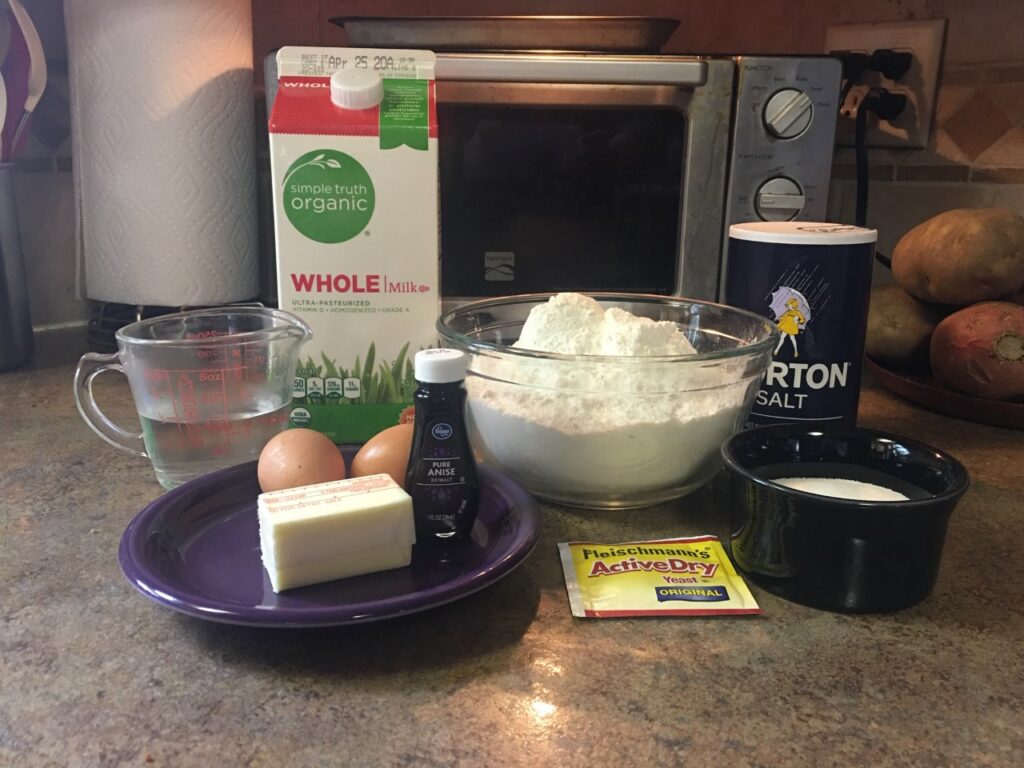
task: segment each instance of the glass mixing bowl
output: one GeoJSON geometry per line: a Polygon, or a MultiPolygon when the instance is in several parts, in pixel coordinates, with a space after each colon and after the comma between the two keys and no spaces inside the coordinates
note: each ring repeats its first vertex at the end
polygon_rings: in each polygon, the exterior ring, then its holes
{"type": "Polygon", "coordinates": [[[553,354],[513,348],[530,311],[553,294],[533,294],[475,301],[444,313],[437,322],[443,345],[464,350],[469,356],[467,418],[473,446],[482,460],[508,472],[538,497],[565,505],[593,508],[637,508],[677,498],[703,485],[720,469],[720,444],[743,425],[759,382],[770,361],[777,331],[771,322],[751,312],[708,302],[640,294],[588,293],[605,308],[619,307],[638,316],[676,323],[697,350],[697,355],[662,357],[631,357],[553,354]]]}

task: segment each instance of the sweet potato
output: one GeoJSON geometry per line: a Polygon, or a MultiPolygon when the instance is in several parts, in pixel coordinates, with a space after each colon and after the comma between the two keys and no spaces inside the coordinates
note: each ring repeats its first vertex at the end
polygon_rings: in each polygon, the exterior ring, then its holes
{"type": "Polygon", "coordinates": [[[869,356],[890,367],[910,369],[922,369],[928,367],[930,336],[945,313],[940,309],[920,301],[909,294],[896,284],[887,284],[872,290],[868,319],[865,350],[869,356]]]}
{"type": "Polygon", "coordinates": [[[949,387],[980,397],[1002,400],[1024,397],[1024,306],[1005,302],[982,302],[955,312],[939,323],[932,335],[930,349],[930,356],[933,373],[937,379],[949,387]]]}
{"type": "Polygon", "coordinates": [[[956,209],[937,215],[909,231],[899,240],[892,254],[892,272],[895,279],[907,292],[922,300],[960,306],[1007,296],[1024,288],[1024,218],[1007,209],[956,209]]]}

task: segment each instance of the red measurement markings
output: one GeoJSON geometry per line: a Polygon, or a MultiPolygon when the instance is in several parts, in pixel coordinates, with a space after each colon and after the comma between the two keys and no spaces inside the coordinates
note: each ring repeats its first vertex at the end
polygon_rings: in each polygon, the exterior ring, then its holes
{"type": "Polygon", "coordinates": [[[204,426],[208,434],[217,435],[219,438],[216,445],[208,445],[208,453],[212,456],[220,457],[228,455],[230,452],[231,436],[229,430],[229,425],[225,422],[216,420],[206,422],[204,426]]]}
{"type": "Polygon", "coordinates": [[[223,393],[215,389],[208,389],[201,392],[200,399],[201,403],[208,406],[218,406],[223,400],[223,393]]]}
{"type": "MultiPolygon", "coordinates": [[[[222,415],[225,423],[229,423],[228,402],[227,378],[228,379],[227,371],[221,378],[222,406],[222,415]]],[[[230,434],[225,432],[225,443],[230,442],[230,434]]]]}
{"type": "Polygon", "coordinates": [[[196,350],[195,355],[198,361],[209,364],[215,364],[225,366],[229,364],[227,352],[223,349],[205,347],[196,350]]]}
{"type": "Polygon", "coordinates": [[[183,443],[183,439],[180,435],[182,427],[174,395],[170,371],[163,369],[146,369],[144,375],[147,390],[151,399],[158,406],[154,416],[159,420],[164,420],[175,423],[179,436],[179,440],[175,442],[170,440],[170,436],[165,435],[160,440],[163,450],[172,451],[182,446],[178,443],[183,443]],[[171,413],[167,412],[166,405],[170,406],[171,413]]]}
{"type": "Polygon", "coordinates": [[[267,357],[265,353],[256,349],[247,349],[245,353],[245,379],[249,382],[265,382],[267,379],[267,357]]]}
{"type": "Polygon", "coordinates": [[[157,369],[147,369],[145,372],[145,379],[148,390],[155,397],[164,397],[169,394],[171,389],[170,380],[170,374],[167,370],[157,369]]]}
{"type": "Polygon", "coordinates": [[[180,418],[184,424],[188,442],[191,447],[198,447],[202,441],[200,433],[193,430],[193,424],[198,420],[200,411],[198,405],[195,383],[188,371],[179,371],[177,377],[177,400],[181,407],[180,418]]]}

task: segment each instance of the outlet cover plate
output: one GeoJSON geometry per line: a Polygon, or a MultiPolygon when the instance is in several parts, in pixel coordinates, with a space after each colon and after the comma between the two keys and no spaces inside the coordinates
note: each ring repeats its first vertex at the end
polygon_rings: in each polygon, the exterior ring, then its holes
{"type": "Polygon", "coordinates": [[[857,108],[871,87],[881,86],[893,92],[906,94],[908,101],[907,108],[891,122],[879,121],[874,114],[868,117],[867,145],[873,147],[925,148],[928,144],[934,114],[939,71],[946,24],[945,19],[885,22],[827,27],[825,51],[859,51],[870,55],[874,50],[887,48],[897,51],[910,51],[914,57],[911,67],[897,83],[876,72],[865,72],[842,105],[837,131],[837,142],[845,147],[854,144],[854,120],[857,108]]]}

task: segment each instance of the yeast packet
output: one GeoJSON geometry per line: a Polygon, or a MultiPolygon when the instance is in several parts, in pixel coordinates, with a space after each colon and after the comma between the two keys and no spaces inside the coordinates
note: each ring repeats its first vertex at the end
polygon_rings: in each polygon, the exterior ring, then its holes
{"type": "Polygon", "coordinates": [[[572,613],[575,617],[604,618],[658,616],[707,616],[757,614],[761,611],[745,583],[737,573],[718,539],[709,535],[692,537],[620,543],[571,542],[558,544],[572,613]]]}

